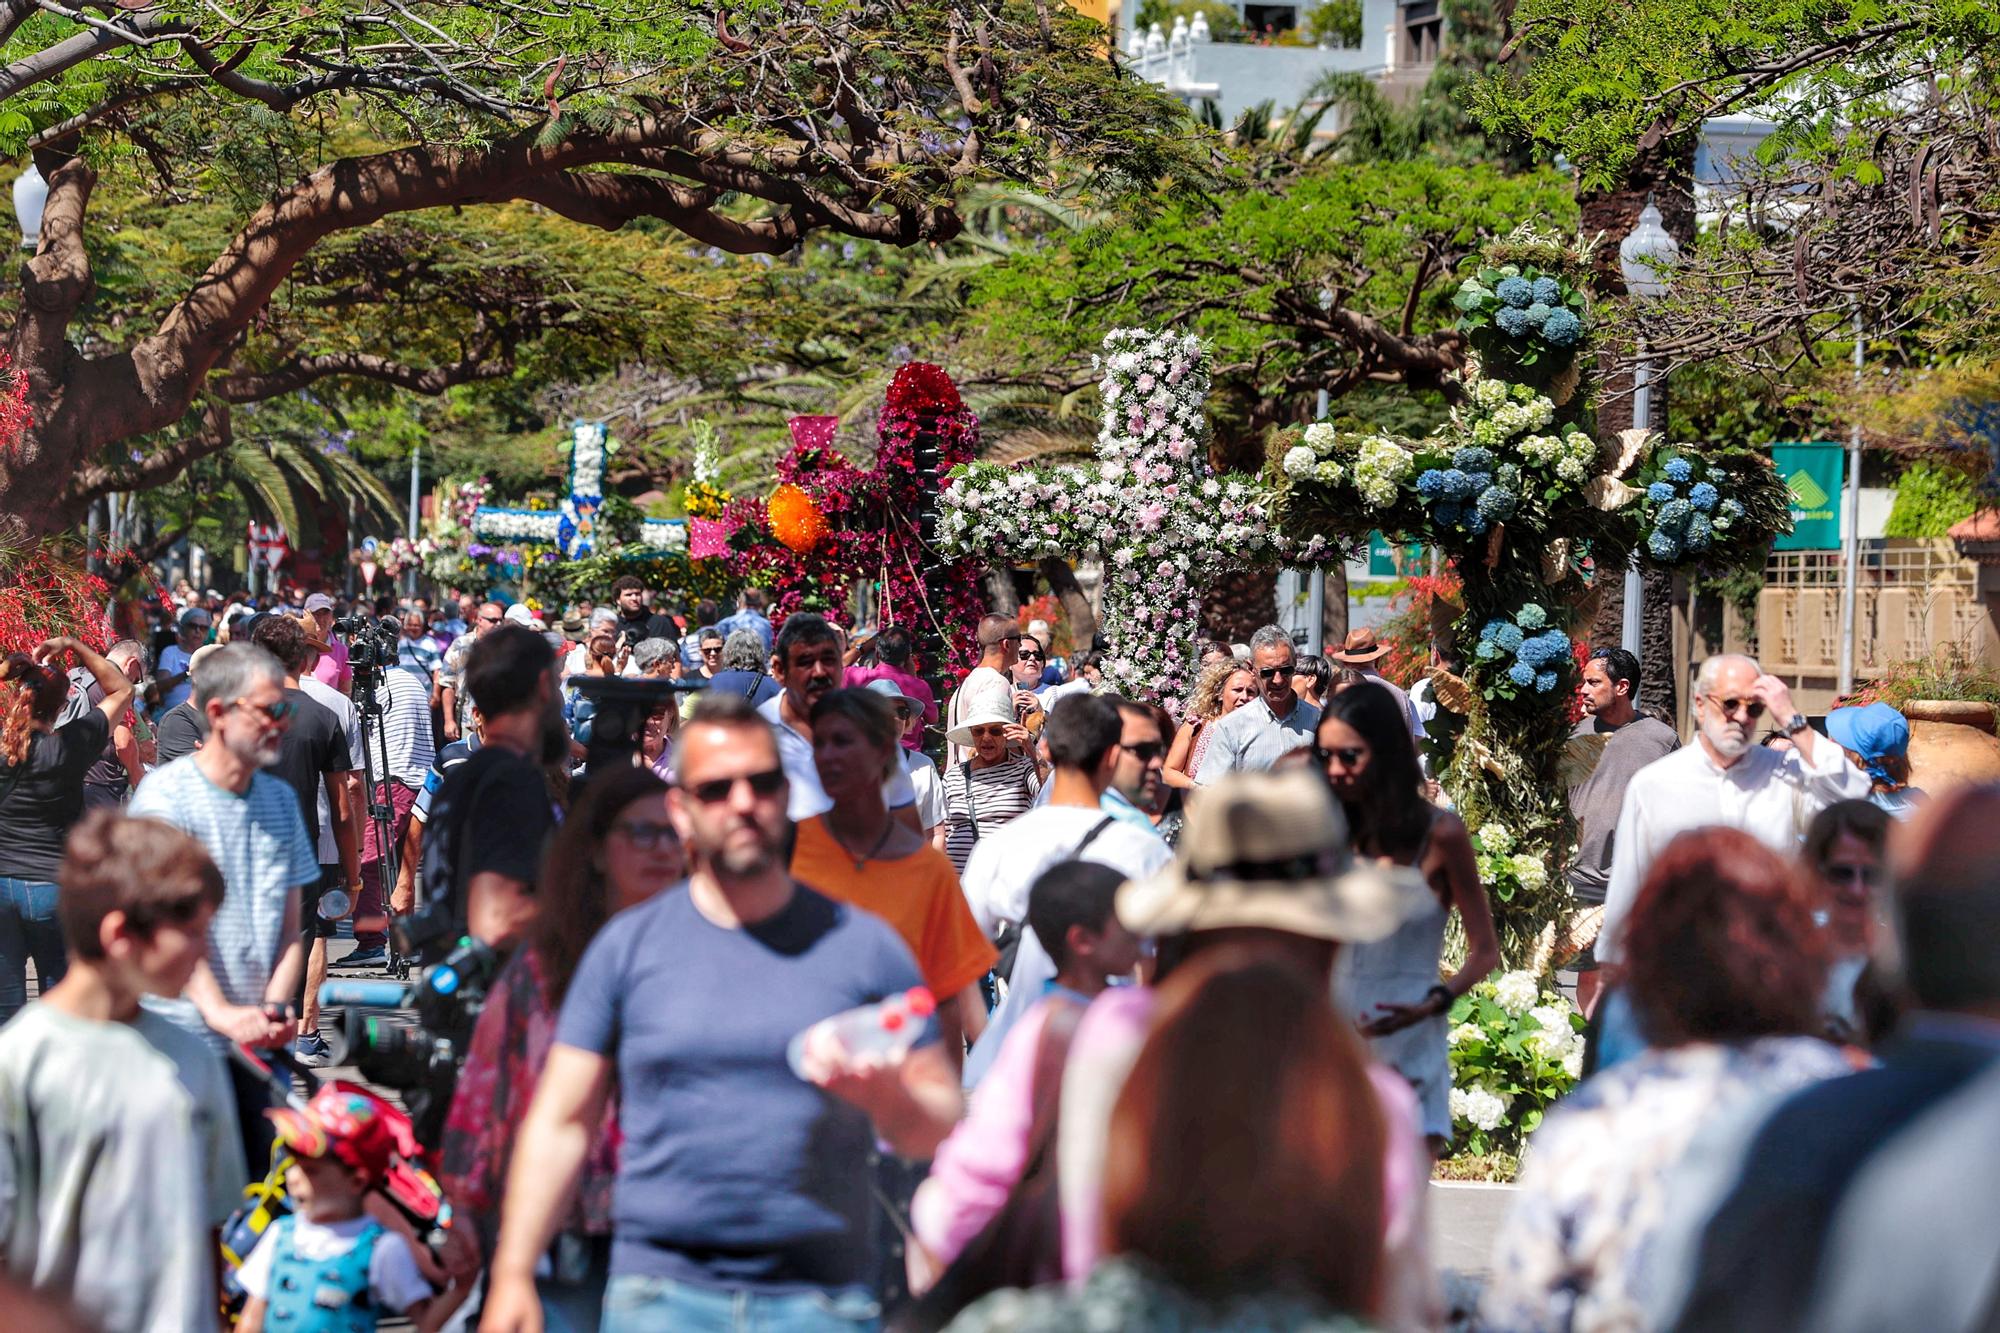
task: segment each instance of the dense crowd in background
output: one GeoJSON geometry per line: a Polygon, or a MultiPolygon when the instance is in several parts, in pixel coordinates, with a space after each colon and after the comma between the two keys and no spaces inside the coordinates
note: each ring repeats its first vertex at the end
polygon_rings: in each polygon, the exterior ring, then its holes
{"type": "Polygon", "coordinates": [[[674,608],[628,577],[607,604],[200,594],[110,609],[108,652],[63,636],[0,662],[0,1302],[6,1328],[364,1330],[401,1317],[424,1329],[795,1330],[1438,1329],[1451,1317],[1496,1330],[1989,1329],[2000,1305],[1990,1126],[2000,1095],[2000,789],[1969,786],[1930,799],[1909,784],[1907,722],[1884,704],[1839,709],[1813,727],[1780,681],[1738,655],[1700,664],[1689,741],[1637,708],[1642,663],[1610,646],[1586,662],[1577,736],[1596,757],[1568,791],[1579,842],[1561,873],[1595,938],[1567,967],[1589,1026],[1574,1088],[1533,1129],[1483,1290],[1455,1311],[1432,1253],[1428,1178],[1455,1135],[1450,1045],[1502,955],[1476,846],[1421,748],[1437,704],[1381,676],[1386,647],[1366,628],[1310,657],[1279,627],[1199,648],[1200,679],[1175,711],[1110,693],[1096,652],[1059,655],[1048,625],[997,612],[966,628],[978,665],[947,685],[904,625],[849,630],[808,611],[772,623],[762,596],[674,608]],[[418,1095],[346,1075],[341,983],[405,977],[466,1025],[431,1050],[418,1095]],[[432,1182],[444,1206],[413,1222],[409,1180],[432,1182]]]}

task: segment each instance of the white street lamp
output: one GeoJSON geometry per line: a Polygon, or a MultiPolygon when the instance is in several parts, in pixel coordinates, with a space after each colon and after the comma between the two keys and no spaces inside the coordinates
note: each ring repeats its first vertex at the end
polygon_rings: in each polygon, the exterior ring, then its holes
{"type": "Polygon", "coordinates": [[[49,190],[49,185],[31,160],[26,171],[13,184],[13,201],[18,223],[22,234],[21,249],[32,251],[38,247],[41,226],[49,190]]]}
{"type": "MultiPolygon", "coordinates": [[[[1673,237],[1663,228],[1661,215],[1650,195],[1635,227],[1619,245],[1621,275],[1632,298],[1638,302],[1656,299],[1666,293],[1670,275],[1679,258],[1679,248],[1673,237]]],[[[1642,636],[1643,586],[1635,552],[1625,574],[1622,646],[1637,658],[1642,636]]],[[[1643,356],[1634,367],[1633,428],[1650,428],[1652,365],[1643,356]]]]}

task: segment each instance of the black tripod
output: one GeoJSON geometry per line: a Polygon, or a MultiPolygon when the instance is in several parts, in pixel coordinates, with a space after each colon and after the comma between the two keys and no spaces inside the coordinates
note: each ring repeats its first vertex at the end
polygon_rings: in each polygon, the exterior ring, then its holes
{"type": "MultiPolygon", "coordinates": [[[[354,692],[363,732],[363,768],[369,821],[374,828],[378,852],[378,879],[386,915],[398,872],[398,852],[394,839],[394,814],[386,770],[378,780],[373,755],[380,753],[385,770],[387,765],[386,715],[384,647],[378,634],[358,634],[350,642],[350,657],[354,667],[354,692]],[[371,720],[374,727],[373,746],[369,744],[368,730],[371,720]]],[[[388,967],[393,974],[407,975],[408,962],[397,954],[393,931],[385,931],[388,967]]]]}

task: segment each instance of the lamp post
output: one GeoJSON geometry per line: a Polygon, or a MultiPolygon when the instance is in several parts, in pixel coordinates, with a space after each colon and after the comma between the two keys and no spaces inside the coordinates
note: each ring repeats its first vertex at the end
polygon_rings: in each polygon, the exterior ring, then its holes
{"type": "Polygon", "coordinates": [[[17,220],[22,235],[21,250],[34,251],[38,246],[41,226],[49,190],[49,185],[31,160],[25,172],[13,184],[13,199],[17,220]]]}
{"type": "MultiPolygon", "coordinates": [[[[1662,218],[1650,195],[1634,229],[1619,243],[1620,269],[1628,292],[1635,301],[1651,301],[1665,294],[1671,269],[1678,263],[1679,247],[1662,225],[1662,218]]],[[[1643,587],[1635,550],[1625,572],[1622,646],[1637,657],[1642,637],[1643,587]]],[[[1642,355],[1634,369],[1633,428],[1643,430],[1651,427],[1653,369],[1646,357],[1642,355]]]]}

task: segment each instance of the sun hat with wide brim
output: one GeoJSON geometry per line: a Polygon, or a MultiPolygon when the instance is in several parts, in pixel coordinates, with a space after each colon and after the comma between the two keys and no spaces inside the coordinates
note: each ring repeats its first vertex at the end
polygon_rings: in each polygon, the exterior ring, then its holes
{"type": "Polygon", "coordinates": [[[1350,665],[1362,665],[1374,662],[1390,651],[1389,645],[1380,644],[1373,629],[1361,628],[1351,631],[1347,634],[1339,651],[1329,654],[1332,659],[1350,665]]]}
{"type": "Polygon", "coordinates": [[[1384,939],[1426,907],[1431,892],[1416,869],[1356,863],[1350,851],[1346,821],[1323,779],[1308,770],[1294,769],[1281,773],[1235,773],[1204,789],[1189,809],[1175,861],[1151,878],[1124,883],[1115,899],[1118,919],[1137,935],[1163,937],[1230,928],[1262,928],[1318,939],[1363,943],[1384,939]]]}
{"type": "Polygon", "coordinates": [[[904,692],[896,681],[887,677],[878,677],[869,681],[863,688],[868,692],[876,694],[893,701],[899,700],[908,703],[915,709],[921,710],[922,706],[921,702],[904,692]]]}
{"type": "Polygon", "coordinates": [[[970,747],[973,743],[971,732],[974,727],[993,725],[1015,725],[1019,721],[1013,710],[1012,691],[1003,684],[983,689],[968,699],[965,712],[958,724],[947,732],[947,741],[955,746],[970,747]]]}

